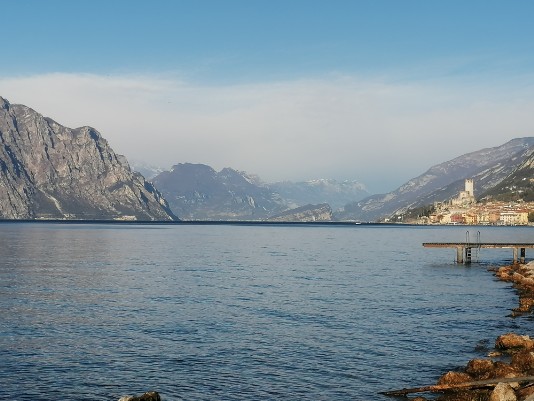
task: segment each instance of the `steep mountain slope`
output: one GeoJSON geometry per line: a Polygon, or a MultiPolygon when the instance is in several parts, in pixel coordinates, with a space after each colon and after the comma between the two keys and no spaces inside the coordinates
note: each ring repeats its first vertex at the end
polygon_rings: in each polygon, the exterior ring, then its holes
{"type": "Polygon", "coordinates": [[[272,191],[277,193],[291,205],[300,206],[308,204],[317,204],[328,203],[334,209],[339,209],[348,203],[360,200],[370,195],[363,184],[356,181],[338,181],[331,179],[318,179],[301,182],[293,182],[287,181],[275,183],[269,185],[272,191]]]}
{"type": "Polygon", "coordinates": [[[397,212],[427,204],[437,200],[442,201],[455,196],[462,187],[464,178],[475,178],[475,196],[498,184],[504,179],[529,156],[534,146],[534,137],[514,139],[501,146],[484,149],[466,154],[432,167],[425,173],[409,181],[394,191],[386,194],[372,196],[358,202],[354,202],[346,205],[344,212],[339,214],[336,218],[364,221],[374,221],[384,216],[388,216],[397,212]]]}
{"type": "Polygon", "coordinates": [[[154,184],[158,187],[168,200],[172,210],[183,219],[198,220],[253,220],[262,219],[274,213],[280,212],[288,208],[280,197],[258,182],[256,178],[230,168],[226,168],[218,172],[206,165],[185,163],[176,165],[169,171],[162,172],[153,179],[154,184]]]}
{"type": "Polygon", "coordinates": [[[115,154],[106,141],[97,131],[89,127],[73,129],[67,128],[23,105],[12,105],[0,96],[0,219],[31,219],[38,218],[67,219],[126,219],[149,220],[171,220],[173,216],[165,201],[158,191],[140,175],[132,172],[125,158],[115,154]]]}
{"type": "Polygon", "coordinates": [[[530,149],[530,155],[508,176],[497,185],[483,193],[481,197],[484,197],[507,201],[510,200],[517,200],[521,199],[525,201],[534,201],[534,149],[530,149]]]}

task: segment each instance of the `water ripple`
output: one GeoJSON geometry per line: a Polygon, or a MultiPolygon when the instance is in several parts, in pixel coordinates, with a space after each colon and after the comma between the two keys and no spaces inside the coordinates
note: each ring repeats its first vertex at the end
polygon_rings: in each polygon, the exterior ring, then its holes
{"type": "MultiPolygon", "coordinates": [[[[465,364],[468,358],[477,356],[503,332],[532,330],[533,317],[511,319],[506,316],[517,301],[512,290],[486,272],[487,264],[465,268],[451,264],[452,254],[423,250],[420,243],[433,238],[464,237],[463,230],[449,228],[281,227],[227,226],[119,227],[94,225],[0,224],[0,346],[2,398],[22,400],[46,400],[57,397],[79,400],[116,400],[122,395],[158,390],[165,400],[355,400],[378,399],[377,391],[433,382],[442,372],[465,364]]],[[[521,229],[489,229],[488,236],[510,241],[526,235],[521,229]]]]}

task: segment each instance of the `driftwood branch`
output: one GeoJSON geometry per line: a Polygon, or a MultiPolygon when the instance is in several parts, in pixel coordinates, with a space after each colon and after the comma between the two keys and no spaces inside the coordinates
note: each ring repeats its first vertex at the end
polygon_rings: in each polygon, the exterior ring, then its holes
{"type": "Polygon", "coordinates": [[[408,388],[383,392],[380,392],[380,394],[391,396],[404,396],[408,394],[424,392],[439,392],[481,388],[488,387],[493,387],[500,383],[525,382],[534,382],[534,376],[522,376],[524,377],[504,378],[499,378],[487,380],[467,382],[455,384],[450,384],[434,385],[412,388],[408,388]]]}

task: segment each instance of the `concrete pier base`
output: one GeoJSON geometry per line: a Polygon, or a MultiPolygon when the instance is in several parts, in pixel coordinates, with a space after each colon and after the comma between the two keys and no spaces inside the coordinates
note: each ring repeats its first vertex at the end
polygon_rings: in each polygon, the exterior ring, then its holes
{"type": "Polygon", "coordinates": [[[456,263],[461,263],[470,264],[472,261],[472,247],[468,246],[465,246],[461,247],[457,247],[456,263]]]}

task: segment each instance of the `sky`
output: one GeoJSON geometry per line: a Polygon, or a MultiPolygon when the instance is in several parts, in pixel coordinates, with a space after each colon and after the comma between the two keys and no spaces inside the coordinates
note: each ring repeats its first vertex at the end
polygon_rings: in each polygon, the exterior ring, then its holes
{"type": "Polygon", "coordinates": [[[415,0],[217,0],[124,0],[0,0],[1,39],[0,56],[0,95],[12,103],[22,103],[68,127],[92,126],[97,129],[116,151],[130,160],[167,168],[179,163],[204,163],[218,170],[228,167],[258,175],[266,182],[323,178],[361,181],[371,193],[389,192],[434,165],[475,150],[496,146],[518,137],[534,136],[534,1],[453,0],[441,1],[415,0]]]}

